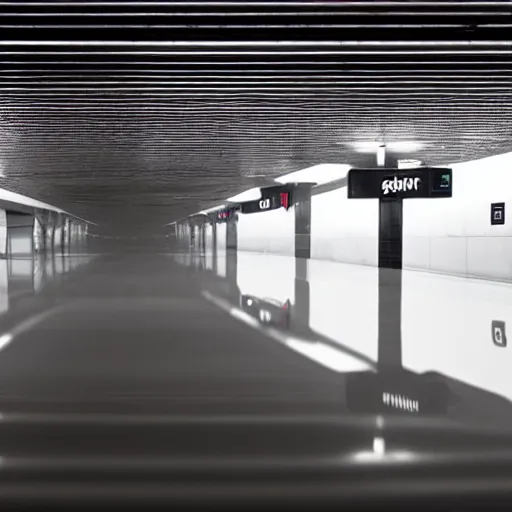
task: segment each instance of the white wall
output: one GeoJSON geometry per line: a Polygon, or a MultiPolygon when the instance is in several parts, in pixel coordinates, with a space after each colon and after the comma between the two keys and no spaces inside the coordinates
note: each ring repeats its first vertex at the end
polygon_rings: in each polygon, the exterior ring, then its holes
{"type": "Polygon", "coordinates": [[[15,227],[11,228],[8,228],[8,248],[9,254],[13,256],[20,255],[30,255],[32,251],[33,233],[33,227],[15,227]]]}
{"type": "MultiPolygon", "coordinates": [[[[403,262],[405,269],[425,270],[440,273],[507,281],[512,281],[512,152],[476,161],[446,165],[453,169],[453,197],[449,199],[420,199],[404,201],[403,262]],[[502,226],[490,226],[490,205],[494,202],[505,202],[507,222],[502,226]]],[[[379,221],[378,200],[348,200],[346,187],[312,197],[311,240],[311,258],[374,266],[378,265],[378,227],[379,221]]],[[[287,212],[281,209],[269,212],[238,216],[238,246],[240,251],[294,255],[294,208],[287,212]]],[[[221,232],[219,239],[219,248],[226,246],[221,232]]]]}
{"type": "Polygon", "coordinates": [[[239,214],[238,221],[238,249],[242,251],[249,251],[293,256],[295,249],[295,211],[293,207],[288,210],[282,209],[253,214],[239,214]]]}
{"type": "Polygon", "coordinates": [[[289,300],[292,304],[294,301],[295,289],[295,265],[294,258],[276,255],[251,253],[242,251],[239,251],[237,255],[237,283],[241,293],[246,294],[253,295],[262,299],[267,298],[275,299],[283,303],[289,300]]]}
{"type": "Polygon", "coordinates": [[[426,270],[457,275],[504,280],[512,280],[512,153],[500,155],[470,162],[449,165],[453,170],[453,195],[452,199],[418,200],[404,201],[404,268],[426,270]],[[495,202],[506,202],[506,225],[490,225],[490,205],[495,202]]]}
{"type": "Polygon", "coordinates": [[[466,383],[512,399],[512,379],[509,372],[512,367],[512,284],[418,272],[404,271],[402,277],[402,360],[405,367],[417,372],[435,371],[466,383]],[[505,321],[508,346],[504,348],[494,345],[492,337],[492,320],[505,321]]]}
{"type": "MultiPolygon", "coordinates": [[[[310,260],[308,266],[310,289],[310,327],[322,335],[340,344],[340,351],[320,343],[304,342],[287,342],[290,347],[315,360],[325,359],[331,363],[322,363],[329,367],[344,371],[359,371],[368,369],[368,364],[360,359],[346,354],[342,349],[347,347],[376,361],[377,357],[377,346],[378,268],[363,266],[356,267],[333,262],[310,260]]],[[[238,251],[237,284],[242,294],[247,294],[266,299],[273,299],[283,303],[289,300],[293,305],[295,301],[295,257],[238,251]]]]}
{"type": "Polygon", "coordinates": [[[319,260],[309,260],[310,302],[310,327],[332,340],[350,348],[376,361],[378,356],[378,267],[358,266],[319,260]]]}
{"type": "Polygon", "coordinates": [[[312,197],[311,220],[311,258],[377,266],[378,262],[378,200],[348,200],[346,187],[345,187],[312,197]]]}

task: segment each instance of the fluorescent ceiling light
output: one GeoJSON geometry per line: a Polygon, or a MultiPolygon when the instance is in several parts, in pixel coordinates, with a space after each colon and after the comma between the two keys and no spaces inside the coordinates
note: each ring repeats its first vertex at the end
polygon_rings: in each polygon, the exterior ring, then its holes
{"type": "Polygon", "coordinates": [[[275,181],[283,184],[288,183],[305,183],[303,182],[322,184],[345,178],[351,166],[344,164],[327,164],[321,164],[310,167],[284,175],[275,179],[275,181]]]}
{"type": "Polygon", "coordinates": [[[237,195],[231,197],[226,200],[232,202],[240,202],[261,199],[261,192],[260,188],[256,187],[257,188],[252,188],[245,191],[237,195]]]}
{"type": "Polygon", "coordinates": [[[403,160],[398,160],[397,164],[399,169],[417,168],[422,166],[422,161],[418,160],[410,159],[401,159],[403,160]]]}
{"type": "Polygon", "coordinates": [[[303,341],[298,339],[290,338],[286,341],[286,345],[290,348],[315,361],[325,367],[338,372],[357,371],[365,371],[372,370],[370,366],[360,359],[328,345],[319,342],[303,341]]]}
{"type": "Polygon", "coordinates": [[[386,154],[386,146],[384,145],[380,145],[377,149],[377,165],[382,168],[385,164],[386,154]]]}
{"type": "Polygon", "coordinates": [[[225,207],[225,204],[221,204],[213,207],[211,207],[207,209],[199,211],[198,214],[207,214],[223,208],[225,207]]]}
{"type": "MultiPolygon", "coordinates": [[[[327,41],[302,41],[286,40],[264,41],[259,40],[249,41],[165,41],[99,40],[94,41],[84,40],[69,40],[65,41],[59,40],[38,41],[38,46],[74,46],[85,47],[90,46],[94,47],[115,46],[170,47],[174,46],[179,47],[255,47],[290,46],[306,47],[313,46],[338,47],[393,46],[398,47],[403,46],[408,47],[412,45],[429,47],[444,46],[470,47],[477,46],[501,46],[507,48],[511,45],[509,40],[487,41],[472,40],[464,41],[342,41],[335,40],[327,41]]],[[[34,40],[15,40],[13,41],[0,41],[0,46],[34,46],[34,40]]]]}
{"type": "Polygon", "coordinates": [[[364,153],[376,153],[381,145],[385,145],[386,151],[402,153],[413,152],[420,150],[426,145],[422,142],[418,141],[399,141],[393,142],[371,141],[354,142],[352,145],[357,152],[364,153]]]}

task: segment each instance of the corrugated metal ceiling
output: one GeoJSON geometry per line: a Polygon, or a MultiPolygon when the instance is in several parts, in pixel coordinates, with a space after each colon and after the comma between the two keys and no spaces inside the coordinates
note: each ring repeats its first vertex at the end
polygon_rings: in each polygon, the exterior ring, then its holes
{"type": "Polygon", "coordinates": [[[465,160],[512,150],[512,2],[449,1],[357,1],[256,1],[192,2],[146,1],[0,2],[0,172],[0,186],[40,199],[115,230],[157,228],[162,224],[202,209],[246,188],[266,184],[276,176],[322,162],[366,165],[369,155],[355,151],[354,144],[367,141],[413,141],[422,143],[418,151],[396,156],[419,159],[434,164],[465,160]]]}

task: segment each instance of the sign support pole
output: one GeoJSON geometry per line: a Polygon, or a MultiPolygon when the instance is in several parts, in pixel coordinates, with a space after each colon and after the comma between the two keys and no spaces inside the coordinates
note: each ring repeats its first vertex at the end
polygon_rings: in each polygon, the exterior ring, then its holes
{"type": "Polygon", "coordinates": [[[381,146],[379,162],[387,160],[385,168],[351,169],[348,174],[348,199],[379,199],[379,253],[378,257],[379,273],[379,330],[378,365],[390,368],[401,367],[402,352],[401,343],[401,318],[403,219],[403,199],[424,198],[452,198],[452,170],[448,168],[422,167],[411,169],[398,169],[395,161],[389,161],[385,154],[385,146],[381,146]]]}
{"type": "Polygon", "coordinates": [[[238,299],[238,292],[234,292],[238,290],[237,281],[237,268],[238,244],[237,221],[237,214],[235,213],[232,217],[228,219],[226,227],[226,277],[234,294],[237,295],[237,301],[238,299]]]}
{"type": "Polygon", "coordinates": [[[295,299],[292,311],[294,321],[297,321],[309,327],[310,313],[310,291],[308,277],[308,266],[311,253],[311,184],[305,184],[296,186],[296,191],[298,202],[294,200],[295,206],[295,299]]]}
{"type": "Polygon", "coordinates": [[[400,367],[402,362],[401,331],[401,306],[402,284],[402,244],[403,238],[402,227],[403,199],[379,199],[379,307],[379,320],[378,364],[387,367],[400,367]]]}
{"type": "MultiPolygon", "coordinates": [[[[402,268],[403,226],[403,202],[401,198],[386,199],[380,198],[379,203],[379,251],[378,260],[379,270],[378,337],[378,365],[390,368],[401,367],[402,363],[401,318],[402,268]]],[[[391,160],[384,145],[377,151],[377,162],[379,166],[393,167],[397,166],[397,162],[391,160]]]]}

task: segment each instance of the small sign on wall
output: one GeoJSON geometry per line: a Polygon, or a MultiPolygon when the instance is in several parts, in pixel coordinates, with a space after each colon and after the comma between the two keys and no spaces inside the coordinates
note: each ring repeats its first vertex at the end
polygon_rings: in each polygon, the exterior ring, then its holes
{"type": "Polygon", "coordinates": [[[505,203],[491,203],[491,225],[501,225],[505,224],[505,203]]]}
{"type": "Polygon", "coordinates": [[[505,321],[492,320],[492,337],[494,345],[501,347],[507,347],[507,339],[505,329],[505,321]]]}

